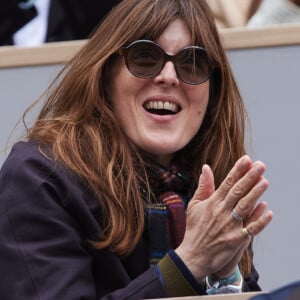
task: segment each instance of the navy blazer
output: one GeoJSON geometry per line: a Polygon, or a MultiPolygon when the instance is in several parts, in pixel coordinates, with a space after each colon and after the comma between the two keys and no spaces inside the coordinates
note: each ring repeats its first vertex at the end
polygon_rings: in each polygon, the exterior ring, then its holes
{"type": "MultiPolygon", "coordinates": [[[[4,163],[0,172],[0,264],[1,268],[0,293],[0,299],[10,300],[59,299],[69,300],[82,299],[133,299],[162,298],[167,296],[163,284],[154,268],[149,266],[149,260],[147,240],[144,236],[133,253],[125,259],[120,258],[107,249],[99,250],[92,247],[89,241],[97,239],[101,230],[101,216],[98,201],[89,188],[69,172],[55,164],[51,160],[40,154],[37,145],[32,142],[17,142],[4,163]]],[[[251,278],[245,279],[245,290],[260,290],[257,284],[258,275],[253,267],[251,278]]]]}

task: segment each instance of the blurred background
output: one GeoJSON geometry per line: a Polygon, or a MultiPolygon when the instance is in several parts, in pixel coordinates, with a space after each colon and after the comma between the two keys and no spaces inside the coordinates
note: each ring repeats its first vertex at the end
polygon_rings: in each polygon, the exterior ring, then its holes
{"type": "MultiPolygon", "coordinates": [[[[48,42],[75,40],[86,39],[94,30],[102,19],[120,0],[87,0],[83,1],[77,0],[0,0],[0,45],[33,46],[48,42]]],[[[215,16],[217,24],[219,28],[239,27],[256,27],[269,26],[275,24],[292,23],[296,23],[300,22],[300,0],[207,0],[215,16]]]]}

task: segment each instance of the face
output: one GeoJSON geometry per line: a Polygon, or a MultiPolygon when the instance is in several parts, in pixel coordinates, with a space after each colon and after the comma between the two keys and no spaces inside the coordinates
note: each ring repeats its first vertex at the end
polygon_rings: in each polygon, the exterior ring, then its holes
{"type": "MultiPolygon", "coordinates": [[[[167,61],[159,74],[152,78],[144,79],[136,77],[129,72],[125,64],[124,58],[120,56],[113,66],[111,77],[112,84],[109,93],[114,112],[124,132],[131,141],[139,148],[148,153],[156,160],[164,165],[168,165],[174,154],[179,150],[186,146],[197,133],[201,125],[207,108],[209,96],[209,80],[199,85],[192,85],[184,83],[178,79],[173,62],[167,61]]],[[[180,51],[184,47],[190,46],[191,37],[188,29],[183,20],[178,18],[168,25],[162,34],[156,41],[167,54],[174,55],[180,51]]]]}

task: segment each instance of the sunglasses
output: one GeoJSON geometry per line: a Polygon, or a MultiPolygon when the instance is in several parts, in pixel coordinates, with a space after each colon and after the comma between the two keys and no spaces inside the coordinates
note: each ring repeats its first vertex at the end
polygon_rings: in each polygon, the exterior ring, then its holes
{"type": "Polygon", "coordinates": [[[134,76],[141,78],[151,78],[157,76],[161,71],[167,61],[171,61],[174,65],[178,77],[182,82],[193,85],[197,85],[203,83],[209,79],[213,69],[213,65],[212,61],[209,57],[207,52],[204,48],[197,46],[189,46],[182,49],[175,55],[169,55],[157,44],[149,40],[137,40],[125,47],[120,48],[118,52],[121,55],[125,58],[125,62],[128,69],[134,76]]]}

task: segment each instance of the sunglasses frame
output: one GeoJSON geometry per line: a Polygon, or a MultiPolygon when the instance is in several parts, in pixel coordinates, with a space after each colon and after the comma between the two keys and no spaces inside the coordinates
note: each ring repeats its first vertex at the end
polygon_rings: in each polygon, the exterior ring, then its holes
{"type": "Polygon", "coordinates": [[[202,47],[198,46],[189,46],[182,49],[174,55],[170,55],[165,52],[161,47],[160,45],[150,40],[143,39],[141,40],[137,40],[133,42],[131,42],[128,46],[124,46],[122,47],[118,50],[118,54],[124,57],[126,66],[130,73],[139,78],[148,79],[148,78],[152,78],[158,75],[164,67],[166,63],[166,62],[171,61],[173,64],[175,68],[177,76],[180,80],[181,81],[187,84],[194,85],[198,85],[203,83],[207,81],[210,77],[213,71],[214,67],[214,65],[212,61],[209,57],[207,53],[207,50],[202,47]],[[128,61],[128,55],[127,55],[131,47],[140,43],[146,43],[155,46],[162,53],[163,57],[163,63],[160,69],[156,72],[148,76],[143,76],[139,74],[137,74],[131,70],[128,61]],[[177,68],[176,63],[176,58],[184,51],[188,49],[197,49],[203,51],[207,54],[209,65],[209,72],[207,76],[205,78],[198,82],[189,82],[181,78],[180,73],[177,68]]]}

